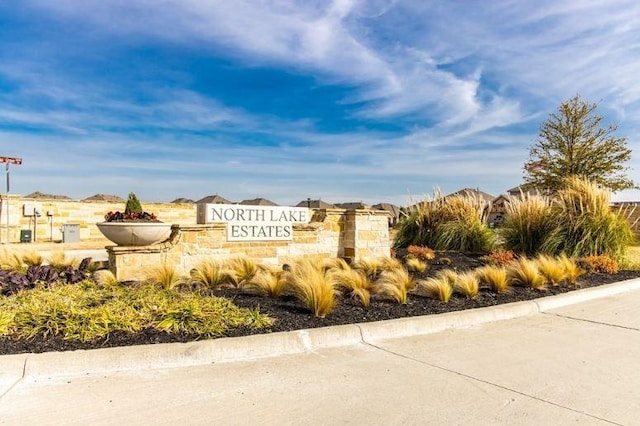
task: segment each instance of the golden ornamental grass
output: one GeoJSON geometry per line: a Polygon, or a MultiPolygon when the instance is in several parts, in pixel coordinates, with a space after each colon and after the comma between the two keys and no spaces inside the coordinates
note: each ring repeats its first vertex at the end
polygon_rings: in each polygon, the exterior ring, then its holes
{"type": "Polygon", "coordinates": [[[287,280],[287,289],[317,317],[323,318],[331,312],[335,306],[336,302],[336,297],[338,292],[335,281],[331,274],[325,273],[323,264],[309,259],[302,259],[290,265],[290,271],[286,274],[287,280]]]}

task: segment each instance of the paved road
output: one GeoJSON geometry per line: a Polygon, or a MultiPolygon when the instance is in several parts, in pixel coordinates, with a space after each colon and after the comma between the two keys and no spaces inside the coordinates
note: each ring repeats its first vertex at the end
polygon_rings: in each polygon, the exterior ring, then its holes
{"type": "Polygon", "coordinates": [[[250,361],[242,361],[181,368],[67,377],[27,377],[10,388],[0,399],[0,424],[212,424],[216,425],[255,424],[335,425],[340,424],[409,425],[436,424],[581,425],[640,424],[640,290],[608,297],[521,318],[432,334],[250,361]]]}

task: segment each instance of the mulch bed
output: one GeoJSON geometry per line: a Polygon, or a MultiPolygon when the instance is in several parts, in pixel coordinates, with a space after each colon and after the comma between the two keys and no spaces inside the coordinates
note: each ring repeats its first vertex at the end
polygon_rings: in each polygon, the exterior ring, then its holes
{"type": "MultiPolygon", "coordinates": [[[[410,295],[407,305],[401,305],[387,300],[373,299],[369,308],[364,308],[356,301],[346,297],[339,301],[333,311],[325,318],[316,318],[305,309],[298,301],[291,297],[283,297],[274,299],[241,293],[234,289],[223,289],[215,291],[214,295],[230,298],[238,306],[254,309],[258,307],[260,312],[268,315],[275,320],[271,327],[259,330],[244,327],[230,330],[223,337],[233,337],[355,323],[376,321],[457,311],[533,299],[573,291],[573,287],[560,286],[542,290],[514,287],[507,293],[499,295],[487,290],[481,290],[478,296],[472,300],[456,294],[446,303],[414,294],[410,295]]],[[[0,338],[0,354],[46,352],[174,342],[185,342],[199,340],[199,336],[185,335],[177,335],[155,330],[147,329],[135,334],[120,332],[112,333],[107,339],[93,342],[67,341],[59,337],[39,338],[28,340],[17,340],[9,338],[0,338]]],[[[462,271],[482,266],[478,256],[455,253],[438,253],[438,257],[430,263],[429,269],[421,277],[433,276],[439,269],[452,268],[462,271]],[[450,259],[451,263],[443,261],[443,257],[450,259]]],[[[616,274],[600,274],[596,273],[582,276],[579,281],[579,288],[586,288],[640,277],[640,271],[621,271],[616,274]]]]}

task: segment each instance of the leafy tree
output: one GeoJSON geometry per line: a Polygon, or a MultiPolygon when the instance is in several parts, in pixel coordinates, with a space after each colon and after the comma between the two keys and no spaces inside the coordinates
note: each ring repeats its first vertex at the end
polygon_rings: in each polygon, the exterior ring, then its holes
{"type": "Polygon", "coordinates": [[[530,150],[529,161],[524,165],[526,183],[531,186],[553,192],[565,186],[567,178],[574,176],[595,182],[615,191],[634,187],[634,182],[627,177],[625,173],[628,169],[622,165],[631,158],[631,151],[626,144],[626,138],[614,136],[617,125],[602,126],[603,117],[596,113],[598,104],[585,102],[580,96],[576,96],[561,103],[557,112],[551,114],[549,119],[541,125],[538,138],[530,150]]]}

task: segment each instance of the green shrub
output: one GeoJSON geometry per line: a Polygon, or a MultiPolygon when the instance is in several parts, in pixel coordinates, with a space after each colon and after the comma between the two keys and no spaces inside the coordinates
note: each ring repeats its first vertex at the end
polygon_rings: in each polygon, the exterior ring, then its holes
{"type": "Polygon", "coordinates": [[[125,214],[131,214],[142,213],[143,211],[141,204],[136,195],[132,192],[130,193],[129,193],[125,208],[125,214]]]}

